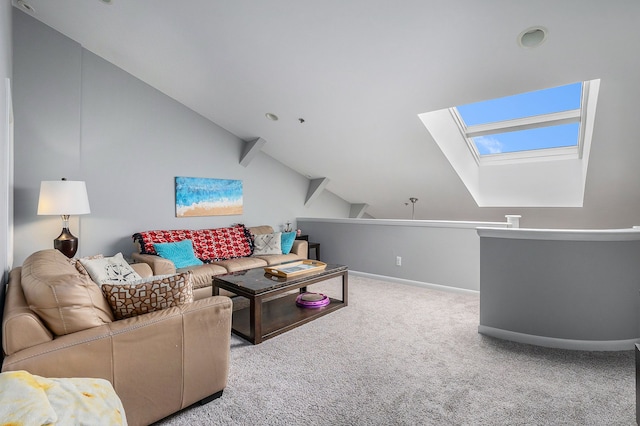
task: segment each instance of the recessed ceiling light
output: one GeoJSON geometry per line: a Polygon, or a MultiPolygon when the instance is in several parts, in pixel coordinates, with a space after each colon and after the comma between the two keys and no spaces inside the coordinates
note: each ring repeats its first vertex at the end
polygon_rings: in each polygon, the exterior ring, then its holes
{"type": "Polygon", "coordinates": [[[99,0],[102,2],[106,4],[112,4],[112,0],[99,0]]]}
{"type": "Polygon", "coordinates": [[[267,119],[271,120],[272,121],[277,121],[279,119],[277,115],[272,113],[266,113],[265,115],[267,119]]]}
{"type": "Polygon", "coordinates": [[[521,32],[518,37],[518,43],[521,47],[528,48],[532,48],[536,47],[540,45],[546,40],[547,36],[547,30],[543,27],[531,27],[521,32]]]}
{"type": "Polygon", "coordinates": [[[16,3],[17,6],[26,11],[30,13],[35,13],[35,9],[29,4],[27,3],[23,0],[18,0],[16,3]]]}

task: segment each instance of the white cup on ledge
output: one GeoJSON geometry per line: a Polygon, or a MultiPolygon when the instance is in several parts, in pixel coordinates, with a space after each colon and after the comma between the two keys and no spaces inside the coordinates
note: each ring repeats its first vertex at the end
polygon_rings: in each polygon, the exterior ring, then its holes
{"type": "Polygon", "coordinates": [[[507,222],[507,227],[510,228],[519,228],[519,221],[522,216],[520,215],[505,215],[507,222]]]}

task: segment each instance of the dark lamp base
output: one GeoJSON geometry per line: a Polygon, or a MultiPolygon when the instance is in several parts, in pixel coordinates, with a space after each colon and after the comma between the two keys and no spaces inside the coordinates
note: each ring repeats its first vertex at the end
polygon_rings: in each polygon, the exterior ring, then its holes
{"type": "Polygon", "coordinates": [[[61,233],[54,241],[54,248],[58,250],[62,253],[69,258],[73,258],[77,251],[78,245],[78,239],[74,235],[70,233],[68,228],[63,228],[61,233]]]}

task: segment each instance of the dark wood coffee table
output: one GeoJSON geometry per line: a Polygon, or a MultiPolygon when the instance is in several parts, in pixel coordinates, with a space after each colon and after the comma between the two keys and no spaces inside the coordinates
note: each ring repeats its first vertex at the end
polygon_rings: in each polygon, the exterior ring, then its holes
{"type": "Polygon", "coordinates": [[[258,268],[221,275],[213,276],[213,295],[218,295],[221,288],[237,295],[249,299],[249,307],[234,311],[232,321],[232,332],[254,344],[258,344],[267,339],[271,338],[348,305],[348,267],[343,265],[328,264],[324,270],[301,275],[290,278],[285,278],[274,276],[265,272],[263,268],[258,268]],[[330,305],[318,308],[303,308],[296,305],[295,301],[298,294],[307,291],[308,286],[331,279],[337,277],[342,277],[342,300],[330,298],[330,305]],[[298,292],[290,292],[298,289],[298,292]]]}

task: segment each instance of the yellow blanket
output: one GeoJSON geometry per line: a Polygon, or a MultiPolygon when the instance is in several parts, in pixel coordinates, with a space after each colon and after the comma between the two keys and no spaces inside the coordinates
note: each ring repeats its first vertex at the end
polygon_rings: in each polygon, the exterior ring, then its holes
{"type": "Polygon", "coordinates": [[[127,425],[126,418],[122,404],[109,381],[103,379],[89,378],[45,378],[22,371],[0,373],[0,426],[21,425],[27,426],[56,425],[127,425]]]}

